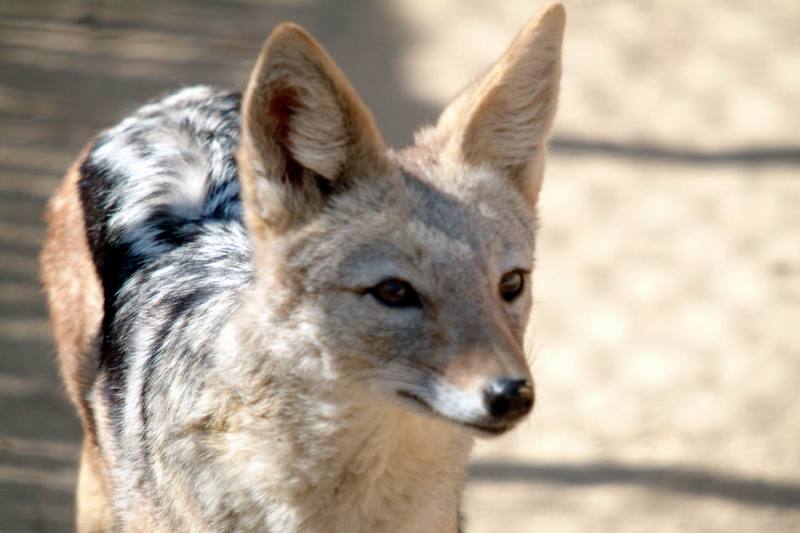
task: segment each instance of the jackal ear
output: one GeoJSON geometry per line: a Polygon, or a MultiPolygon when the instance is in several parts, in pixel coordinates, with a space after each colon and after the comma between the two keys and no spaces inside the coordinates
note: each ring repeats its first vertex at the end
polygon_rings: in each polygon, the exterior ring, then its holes
{"type": "Polygon", "coordinates": [[[434,131],[446,139],[445,149],[460,160],[472,165],[489,166],[512,179],[531,205],[535,205],[542,182],[546,144],[556,113],[561,71],[561,51],[565,21],[565,12],[562,4],[555,3],[548,5],[524,27],[500,60],[483,76],[467,88],[444,110],[434,131]]]}
{"type": "Polygon", "coordinates": [[[243,97],[241,137],[238,160],[248,222],[258,227],[280,230],[306,218],[323,207],[329,194],[352,185],[354,181],[380,175],[387,168],[384,143],[371,114],[344,75],[318,43],[300,27],[289,23],[278,25],[265,42],[243,97]]]}

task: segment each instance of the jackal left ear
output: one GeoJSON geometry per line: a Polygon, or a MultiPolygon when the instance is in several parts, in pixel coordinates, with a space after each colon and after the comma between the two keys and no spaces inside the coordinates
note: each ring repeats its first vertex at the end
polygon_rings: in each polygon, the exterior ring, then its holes
{"type": "Polygon", "coordinates": [[[472,165],[488,166],[511,178],[531,205],[535,205],[542,182],[546,144],[556,113],[561,72],[561,50],[565,21],[565,12],[562,4],[554,3],[546,6],[541,13],[525,26],[502,57],[487,73],[466,89],[445,109],[434,131],[446,139],[445,150],[458,159],[472,165]]]}
{"type": "Polygon", "coordinates": [[[241,137],[238,159],[247,219],[253,229],[279,231],[308,218],[323,207],[328,196],[360,179],[378,176],[386,171],[386,158],[384,144],[371,114],[344,75],[318,43],[298,26],[285,22],[274,30],[265,43],[243,97],[241,137]]]}

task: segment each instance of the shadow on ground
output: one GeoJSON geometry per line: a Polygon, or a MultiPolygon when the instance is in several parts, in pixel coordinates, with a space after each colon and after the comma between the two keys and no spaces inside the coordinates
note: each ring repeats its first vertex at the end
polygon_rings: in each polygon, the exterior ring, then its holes
{"type": "Polygon", "coordinates": [[[731,500],[741,504],[800,509],[800,484],[774,483],[742,477],[721,475],[699,470],[688,470],[682,467],[672,466],[658,467],[634,466],[611,463],[570,464],[566,463],[550,463],[543,465],[525,463],[478,461],[470,467],[470,478],[474,481],[488,481],[496,483],[510,483],[521,482],[560,486],[630,485],[652,490],[672,492],[731,500]]]}

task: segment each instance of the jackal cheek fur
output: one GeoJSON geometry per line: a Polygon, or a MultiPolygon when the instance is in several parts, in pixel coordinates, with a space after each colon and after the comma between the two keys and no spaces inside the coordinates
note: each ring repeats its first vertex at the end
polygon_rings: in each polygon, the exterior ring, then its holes
{"type": "Polygon", "coordinates": [[[534,387],[521,343],[530,311],[537,198],[542,184],[546,143],[556,109],[565,11],[553,3],[526,26],[496,65],[457,96],[435,125],[419,131],[414,146],[395,151],[386,148],[372,116],[342,72],[316,42],[296,25],[282,24],[267,39],[243,96],[204,88],[186,89],[150,104],[100,136],[71,173],[52,205],[44,272],[64,378],[81,411],[86,437],[78,501],[80,530],[221,531],[457,531],[460,499],[472,436],[504,433],[526,416],[534,402],[534,387]],[[69,277],[53,275],[60,267],[87,278],[89,290],[82,301],[69,277]],[[86,316],[82,330],[66,317],[64,300],[86,316]],[[381,289],[387,283],[404,298],[387,299],[381,289]],[[78,234],[88,246],[70,247],[78,234]],[[513,291],[502,289],[510,275],[513,291]]]}

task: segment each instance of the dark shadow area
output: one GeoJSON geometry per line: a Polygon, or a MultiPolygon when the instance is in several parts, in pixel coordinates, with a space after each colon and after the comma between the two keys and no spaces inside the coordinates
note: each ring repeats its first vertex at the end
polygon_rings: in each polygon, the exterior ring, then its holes
{"type": "Polygon", "coordinates": [[[697,166],[707,166],[729,164],[752,166],[761,165],[800,165],[800,146],[791,146],[767,148],[745,148],[734,150],[710,151],[701,151],[678,148],[671,148],[648,144],[620,143],[609,141],[584,139],[576,137],[556,136],[550,143],[551,151],[558,154],[581,157],[601,155],[634,161],[656,162],[686,164],[697,166]]]}
{"type": "Polygon", "coordinates": [[[28,532],[32,531],[53,532],[64,532],[73,530],[72,511],[74,504],[74,497],[71,491],[60,490],[36,484],[30,484],[21,482],[0,482],[0,531],[9,532],[28,532]]]}
{"type": "Polygon", "coordinates": [[[730,476],[679,467],[658,467],[632,466],[610,463],[569,464],[555,463],[540,465],[525,463],[478,461],[470,466],[470,479],[478,481],[505,482],[524,482],[571,486],[633,485],[652,490],[726,499],[749,505],[789,508],[800,508],[800,485],[794,484],[769,482],[736,476],[730,476]]]}
{"type": "Polygon", "coordinates": [[[39,100],[42,105],[4,109],[0,105],[0,132],[26,120],[41,127],[29,134],[42,141],[78,150],[94,130],[111,125],[147,100],[181,86],[207,84],[241,90],[265,38],[274,26],[286,20],[299,23],[318,39],[338,63],[375,114],[382,131],[391,145],[408,144],[416,127],[435,119],[438,110],[406,94],[399,61],[402,48],[413,36],[388,13],[386,4],[359,0],[346,4],[303,2],[298,6],[266,5],[253,2],[83,2],[46,0],[34,3],[12,2],[0,7],[0,32],[10,35],[7,44],[0,38],[0,88],[23,100],[39,100]],[[18,46],[17,34],[27,39],[40,34],[55,43],[61,35],[68,46],[18,46]],[[128,47],[144,45],[164,51],[145,55],[127,53],[128,47]],[[80,138],[70,134],[78,129],[84,134],[80,138]]]}
{"type": "Polygon", "coordinates": [[[11,435],[16,437],[33,439],[42,438],[76,443],[80,441],[80,435],[79,422],[72,406],[68,404],[64,395],[60,393],[60,383],[53,383],[51,387],[52,393],[40,393],[34,396],[21,394],[15,397],[9,397],[0,393],[0,420],[4,421],[1,435],[11,435]],[[47,423],[45,433],[42,428],[43,421],[47,423]]]}
{"type": "Polygon", "coordinates": [[[53,457],[7,446],[9,441],[58,443],[76,449],[80,439],[79,421],[62,388],[46,328],[47,312],[39,287],[38,256],[44,231],[43,214],[47,198],[80,149],[102,128],[110,127],[149,99],[182,87],[203,84],[241,91],[266,36],[276,24],[287,20],[299,23],[318,39],[344,71],[373,112],[388,143],[395,146],[410,143],[414,129],[434,119],[439,111],[407,94],[400,64],[401,52],[413,36],[393,18],[386,3],[357,0],[343,4],[310,1],[277,5],[248,1],[151,1],[38,0],[34,2],[12,0],[0,3],[0,259],[0,321],[5,321],[7,334],[0,334],[0,531],[66,531],[72,528],[73,504],[72,485],[78,458],[65,455],[53,457]]]}

